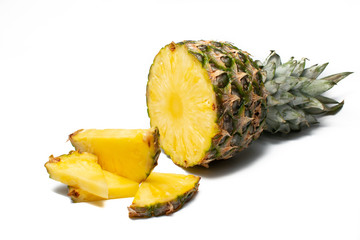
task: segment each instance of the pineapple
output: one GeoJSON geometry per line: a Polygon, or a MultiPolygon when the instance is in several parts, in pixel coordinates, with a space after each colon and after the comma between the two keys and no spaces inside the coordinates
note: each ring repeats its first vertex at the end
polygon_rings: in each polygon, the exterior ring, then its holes
{"type": "MultiPolygon", "coordinates": [[[[108,199],[125,198],[130,197],[134,197],[139,187],[139,183],[136,182],[117,175],[109,172],[105,170],[103,170],[104,175],[107,183],[108,191],[108,199]]],[[[95,195],[94,195],[85,191],[79,188],[69,186],[68,196],[70,196],[73,202],[85,202],[103,200],[105,199],[95,195]]]]}
{"type": "Polygon", "coordinates": [[[331,113],[341,108],[342,104],[320,95],[350,73],[341,73],[320,79],[316,79],[327,65],[315,66],[305,69],[305,59],[299,62],[292,60],[282,65],[279,55],[272,53],[263,64],[259,61],[253,61],[248,53],[227,42],[205,41],[185,41],[178,43],[172,43],[162,48],[155,58],[149,73],[146,96],[151,127],[158,127],[161,137],[160,141],[161,147],[174,163],[183,167],[188,167],[199,165],[207,167],[212,160],[227,159],[244,149],[265,130],[271,132],[288,132],[292,130],[297,130],[316,122],[315,115],[323,113],[331,113]],[[336,105],[328,108],[328,104],[336,105]]]}
{"type": "Polygon", "coordinates": [[[89,152],[97,155],[99,159],[99,163],[103,169],[134,181],[139,182],[145,180],[152,170],[157,165],[157,161],[160,151],[158,142],[159,134],[157,128],[153,128],[151,129],[138,129],[134,130],[124,129],[107,129],[99,130],[95,129],[79,130],[70,135],[69,139],[77,151],[84,152],[89,152]]]}
{"type": "Polygon", "coordinates": [[[188,201],[194,196],[198,189],[200,177],[189,175],[162,173],[153,172],[141,185],[134,198],[133,202],[129,208],[128,206],[129,213],[129,217],[147,217],[165,215],[170,214],[178,210],[188,201]]]}
{"type": "Polygon", "coordinates": [[[108,188],[106,180],[103,171],[100,166],[97,162],[97,158],[95,155],[88,153],[80,153],[76,151],[72,151],[68,154],[59,156],[59,157],[50,156],[48,161],[45,166],[51,178],[55,180],[74,187],[82,189],[94,195],[98,196],[102,198],[108,198],[108,188]]]}

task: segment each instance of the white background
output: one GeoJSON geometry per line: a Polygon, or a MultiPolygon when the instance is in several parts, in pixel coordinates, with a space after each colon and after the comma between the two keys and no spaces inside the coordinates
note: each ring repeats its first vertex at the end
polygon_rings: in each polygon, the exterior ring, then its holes
{"type": "Polygon", "coordinates": [[[305,240],[360,239],[360,209],[359,106],[360,72],[359,1],[177,1],[40,1],[0,0],[0,48],[1,170],[0,239],[180,239],[247,239],[305,240]],[[229,41],[252,54],[255,59],[264,59],[273,48],[286,60],[292,56],[309,58],[308,66],[317,63],[331,62],[322,76],[344,71],[355,71],[327,94],[339,100],[345,99],[344,109],[336,115],[321,118],[319,126],[287,136],[265,134],[248,148],[233,159],[212,164],[209,169],[200,168],[184,169],[175,166],[165,155],[161,154],[156,172],[190,173],[202,176],[198,195],[181,210],[170,216],[141,220],[130,220],[127,215],[127,208],[133,199],[122,199],[93,204],[86,203],[74,204],[65,196],[66,187],[50,179],[43,165],[51,154],[60,155],[73,149],[67,139],[67,135],[80,128],[148,128],[149,120],[146,112],[145,93],[148,70],[156,53],[166,44],[189,39],[208,39],[229,41]]]}

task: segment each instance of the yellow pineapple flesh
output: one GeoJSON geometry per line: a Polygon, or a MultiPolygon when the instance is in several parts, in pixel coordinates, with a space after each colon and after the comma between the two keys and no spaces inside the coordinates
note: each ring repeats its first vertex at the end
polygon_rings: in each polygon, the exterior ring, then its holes
{"type": "Polygon", "coordinates": [[[165,173],[161,173],[153,172],[141,185],[134,198],[132,205],[128,208],[130,217],[147,217],[164,215],[164,214],[168,215],[178,210],[188,201],[192,198],[197,191],[200,179],[200,177],[189,175],[165,173]]]}
{"type": "Polygon", "coordinates": [[[63,183],[67,185],[82,189],[94,195],[104,198],[108,198],[108,188],[106,180],[103,171],[100,166],[97,162],[97,158],[95,155],[88,153],[80,153],[76,151],[72,151],[68,154],[59,156],[59,157],[50,156],[48,161],[45,166],[51,178],[55,180],[63,183]]]}
{"type": "Polygon", "coordinates": [[[217,125],[217,109],[216,96],[211,81],[206,70],[202,68],[202,63],[189,53],[186,46],[176,46],[176,50],[171,45],[163,48],[155,58],[149,74],[149,79],[147,87],[147,103],[151,126],[156,126],[159,128],[161,140],[161,147],[171,158],[176,164],[186,167],[197,165],[200,161],[206,157],[206,152],[212,148],[212,138],[220,132],[219,127],[217,125]]]}
{"type": "Polygon", "coordinates": [[[158,142],[159,134],[156,128],[150,129],[90,129],[77,131],[69,136],[69,139],[77,151],[84,152],[89,152],[98,155],[99,163],[103,169],[132,180],[138,182],[145,180],[152,170],[157,164],[157,160],[160,153],[160,150],[158,142]]]}
{"type": "MultiPolygon", "coordinates": [[[[136,182],[117,175],[109,172],[105,170],[103,170],[104,175],[107,183],[108,189],[108,199],[114,199],[121,198],[134,197],[139,187],[139,183],[136,182]]],[[[73,202],[86,202],[104,200],[104,198],[94,195],[82,189],[70,186],[69,187],[68,196],[70,196],[73,202]]]]}

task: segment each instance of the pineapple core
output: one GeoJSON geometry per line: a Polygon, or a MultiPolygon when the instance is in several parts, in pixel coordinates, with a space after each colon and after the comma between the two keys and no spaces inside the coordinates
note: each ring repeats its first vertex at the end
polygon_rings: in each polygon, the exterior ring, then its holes
{"type": "Polygon", "coordinates": [[[152,127],[158,126],[161,140],[160,143],[166,154],[168,154],[175,163],[183,165],[187,167],[195,165],[202,159],[211,146],[211,140],[219,131],[216,123],[217,115],[215,94],[210,79],[206,70],[202,68],[201,63],[183,46],[177,46],[174,48],[167,46],[161,50],[155,59],[150,71],[147,92],[148,108],[152,127]]]}

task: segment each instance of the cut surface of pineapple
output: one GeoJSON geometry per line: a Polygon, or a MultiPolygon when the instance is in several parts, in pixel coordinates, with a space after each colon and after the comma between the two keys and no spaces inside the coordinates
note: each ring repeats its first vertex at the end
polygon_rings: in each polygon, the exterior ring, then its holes
{"type": "Polygon", "coordinates": [[[81,152],[89,152],[98,155],[99,163],[103,169],[137,182],[143,181],[157,164],[157,160],[160,153],[160,150],[158,142],[159,134],[156,128],[150,129],[90,129],[77,131],[69,136],[70,141],[75,148],[81,152]]]}
{"type": "Polygon", "coordinates": [[[217,134],[219,130],[216,123],[217,118],[215,93],[212,86],[210,79],[206,70],[202,68],[201,62],[196,59],[196,57],[190,54],[185,46],[177,45],[175,51],[170,45],[163,48],[156,57],[150,71],[147,89],[147,100],[148,110],[151,121],[151,126],[158,126],[161,138],[161,146],[176,164],[186,167],[196,165],[200,160],[204,158],[206,153],[210,148],[212,143],[211,140],[217,134]]]}
{"type": "Polygon", "coordinates": [[[108,198],[108,188],[106,180],[103,171],[100,166],[97,162],[97,158],[95,155],[88,153],[80,153],[76,151],[72,151],[68,154],[62,155],[58,157],[50,156],[48,161],[45,166],[51,178],[55,180],[63,183],[67,185],[82,189],[94,195],[104,198],[108,198]]]}
{"type": "Polygon", "coordinates": [[[158,216],[172,213],[178,210],[188,201],[194,196],[198,189],[200,177],[192,175],[175,174],[167,173],[161,173],[153,172],[141,185],[134,198],[132,205],[128,208],[130,217],[145,217],[158,216]]]}
{"type": "MultiPolygon", "coordinates": [[[[104,175],[107,183],[108,189],[108,199],[114,199],[121,198],[134,197],[139,187],[139,183],[125,178],[112,173],[105,170],[103,170],[104,175]]],[[[70,196],[73,202],[86,202],[104,200],[104,198],[94,195],[81,189],[75,187],[69,186],[68,196],[70,196]]]]}

